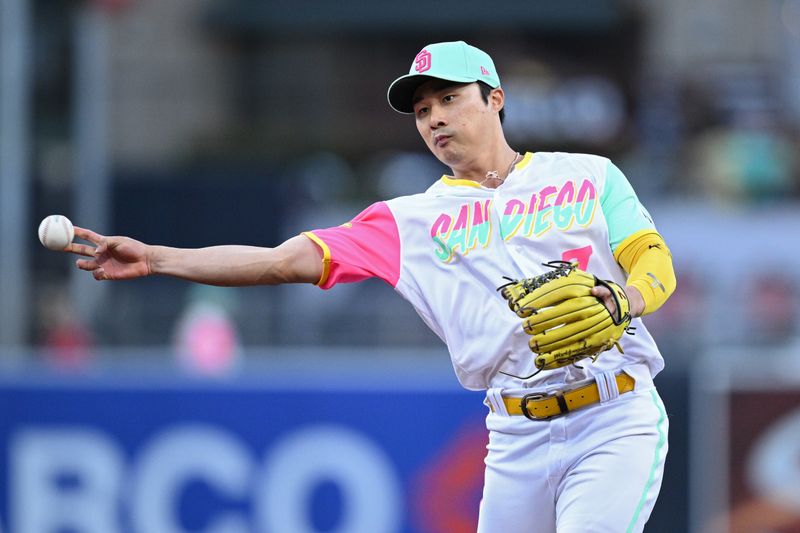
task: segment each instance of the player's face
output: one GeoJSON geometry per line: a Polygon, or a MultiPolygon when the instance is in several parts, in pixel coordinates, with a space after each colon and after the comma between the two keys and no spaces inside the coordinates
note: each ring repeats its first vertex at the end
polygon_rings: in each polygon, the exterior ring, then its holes
{"type": "Polygon", "coordinates": [[[457,166],[479,153],[496,129],[497,118],[490,105],[484,101],[477,83],[465,84],[456,84],[439,80],[432,80],[420,86],[414,94],[414,109],[417,129],[431,152],[441,161],[451,167],[457,166]]]}

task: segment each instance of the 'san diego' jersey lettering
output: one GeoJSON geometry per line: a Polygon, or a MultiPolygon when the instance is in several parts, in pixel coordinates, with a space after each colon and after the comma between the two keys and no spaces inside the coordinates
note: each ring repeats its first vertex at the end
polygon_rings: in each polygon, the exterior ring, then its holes
{"type": "MultiPolygon", "coordinates": [[[[316,230],[307,234],[325,250],[326,271],[319,285],[326,289],[337,283],[373,277],[382,278],[410,302],[429,327],[447,343],[458,379],[466,388],[519,387],[522,383],[499,372],[529,376],[536,370],[520,321],[495,289],[505,282],[504,276],[515,278],[535,276],[547,270],[543,263],[555,260],[575,261],[598,277],[624,284],[627,276],[613,258],[614,249],[627,237],[643,229],[654,229],[653,223],[622,172],[607,159],[593,155],[558,153],[528,153],[500,186],[492,190],[474,182],[444,176],[423,193],[376,203],[351,221],[351,227],[316,230]]],[[[635,318],[636,335],[621,338],[624,355],[615,350],[604,353],[595,361],[541,373],[523,385],[581,380],[599,372],[642,363],[649,365],[652,376],[663,368],[663,360],[642,322],[635,318]]]]}

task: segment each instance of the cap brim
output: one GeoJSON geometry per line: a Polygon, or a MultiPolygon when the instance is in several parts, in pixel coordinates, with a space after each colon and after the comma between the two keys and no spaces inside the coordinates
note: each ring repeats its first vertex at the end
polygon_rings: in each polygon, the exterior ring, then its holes
{"type": "Polygon", "coordinates": [[[450,77],[430,76],[418,74],[408,74],[395,80],[390,86],[388,90],[387,96],[389,104],[395,111],[405,114],[413,114],[413,104],[412,100],[415,92],[419,86],[428,81],[438,79],[460,83],[471,83],[478,80],[462,77],[450,77]]]}

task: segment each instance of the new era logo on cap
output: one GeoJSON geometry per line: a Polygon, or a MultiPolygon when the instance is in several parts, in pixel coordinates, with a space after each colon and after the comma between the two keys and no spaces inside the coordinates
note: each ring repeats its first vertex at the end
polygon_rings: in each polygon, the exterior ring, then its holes
{"type": "Polygon", "coordinates": [[[490,73],[485,67],[481,66],[480,68],[482,75],[487,76],[491,75],[490,74],[490,73]]]}

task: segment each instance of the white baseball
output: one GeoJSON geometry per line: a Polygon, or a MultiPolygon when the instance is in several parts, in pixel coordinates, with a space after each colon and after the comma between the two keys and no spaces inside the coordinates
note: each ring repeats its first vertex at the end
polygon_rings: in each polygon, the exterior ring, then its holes
{"type": "Polygon", "coordinates": [[[64,249],[71,243],[74,237],[74,229],[73,225],[69,219],[62,215],[51,215],[43,219],[38,228],[38,235],[40,241],[47,249],[59,251],[64,249]]]}

